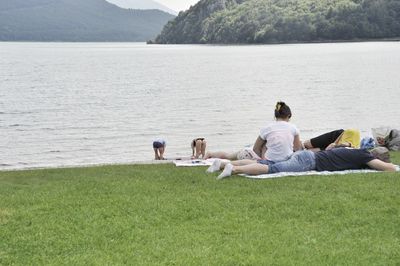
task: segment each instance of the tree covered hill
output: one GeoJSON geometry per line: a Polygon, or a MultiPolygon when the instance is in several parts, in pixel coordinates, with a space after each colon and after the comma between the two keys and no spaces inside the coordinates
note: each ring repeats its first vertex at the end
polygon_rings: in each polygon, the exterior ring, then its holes
{"type": "Polygon", "coordinates": [[[156,36],[167,22],[175,16],[158,10],[129,10],[120,8],[103,0],[0,0],[0,41],[145,41],[156,36]]]}
{"type": "Polygon", "coordinates": [[[129,9],[145,9],[143,10],[152,9],[158,9],[171,14],[176,15],[177,15],[177,12],[155,1],[151,0],[105,0],[122,8],[129,9]]]}
{"type": "Polygon", "coordinates": [[[400,0],[395,0],[203,0],[185,12],[181,12],[176,18],[168,23],[154,41],[156,43],[267,43],[323,41],[386,38],[400,37],[400,0]]]}

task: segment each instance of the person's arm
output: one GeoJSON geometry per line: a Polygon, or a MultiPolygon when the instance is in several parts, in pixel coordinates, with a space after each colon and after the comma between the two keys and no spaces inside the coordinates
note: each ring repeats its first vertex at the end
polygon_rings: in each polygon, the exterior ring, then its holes
{"type": "Polygon", "coordinates": [[[352,148],[351,143],[347,142],[345,143],[340,144],[332,143],[331,144],[327,146],[326,150],[330,150],[336,148],[344,148],[342,147],[348,148],[352,148]]]}
{"type": "Polygon", "coordinates": [[[300,140],[300,136],[299,135],[295,135],[294,140],[294,151],[298,151],[303,149],[302,146],[302,144],[300,140]]]}
{"type": "Polygon", "coordinates": [[[267,141],[263,140],[259,135],[255,142],[253,146],[253,150],[261,159],[263,156],[262,152],[263,150],[263,145],[264,147],[266,142],[267,141]]]}
{"type": "Polygon", "coordinates": [[[343,131],[331,145],[334,144],[338,144],[341,140],[342,136],[343,138],[344,132],[345,131],[343,131]]]}
{"type": "Polygon", "coordinates": [[[266,145],[263,145],[261,153],[263,155],[259,158],[264,159],[266,159],[265,155],[267,150],[267,149],[266,145]]]}
{"type": "Polygon", "coordinates": [[[396,165],[395,165],[391,163],[387,163],[382,161],[378,159],[374,159],[367,163],[367,164],[369,167],[376,170],[385,171],[395,172],[396,170],[396,165]]]}

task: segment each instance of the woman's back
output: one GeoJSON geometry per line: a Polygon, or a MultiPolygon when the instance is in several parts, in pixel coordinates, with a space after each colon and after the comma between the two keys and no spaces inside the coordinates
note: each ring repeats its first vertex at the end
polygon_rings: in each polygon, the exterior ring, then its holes
{"type": "Polygon", "coordinates": [[[286,121],[276,121],[272,123],[261,129],[260,134],[260,138],[266,141],[267,150],[265,155],[266,159],[276,162],[287,160],[291,156],[292,152],[293,154],[295,137],[299,135],[299,131],[296,126],[286,121]]]}
{"type": "Polygon", "coordinates": [[[288,122],[292,116],[290,107],[283,102],[277,102],[274,112],[276,120],[260,130],[260,134],[257,139],[253,147],[254,152],[261,157],[271,161],[276,162],[287,160],[292,154],[294,150],[300,150],[302,146],[300,140],[299,131],[295,125],[288,122]],[[267,149],[265,155],[262,153],[266,146],[267,149]]]}

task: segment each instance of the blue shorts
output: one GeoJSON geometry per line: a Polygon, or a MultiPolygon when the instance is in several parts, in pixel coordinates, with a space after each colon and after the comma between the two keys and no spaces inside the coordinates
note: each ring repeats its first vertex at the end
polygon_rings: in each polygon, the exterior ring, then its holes
{"type": "Polygon", "coordinates": [[[153,144],[153,148],[156,149],[164,147],[164,144],[160,142],[156,141],[154,141],[153,144]]]}
{"type": "Polygon", "coordinates": [[[316,168],[315,156],[314,152],[305,150],[306,151],[300,151],[293,153],[291,157],[288,160],[280,162],[275,163],[269,166],[269,170],[268,172],[269,174],[281,172],[303,172],[313,170],[317,169],[316,168]]]}
{"type": "Polygon", "coordinates": [[[257,160],[257,163],[267,165],[271,165],[275,163],[276,162],[266,159],[261,159],[257,160]]]}

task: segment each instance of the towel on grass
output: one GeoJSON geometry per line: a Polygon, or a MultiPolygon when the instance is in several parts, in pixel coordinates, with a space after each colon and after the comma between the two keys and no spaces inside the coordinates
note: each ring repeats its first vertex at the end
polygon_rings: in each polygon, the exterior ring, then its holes
{"type": "MultiPolygon", "coordinates": [[[[178,167],[184,167],[203,166],[210,166],[214,162],[215,158],[212,158],[204,160],[199,159],[185,160],[173,160],[173,163],[178,167]]],[[[223,159],[221,160],[224,161],[229,162],[229,160],[223,159]]]]}
{"type": "MultiPolygon", "coordinates": [[[[257,179],[266,179],[283,177],[292,176],[297,176],[320,175],[340,175],[360,173],[371,173],[382,172],[377,170],[365,169],[355,170],[331,171],[318,171],[296,172],[283,172],[271,174],[256,175],[252,175],[240,174],[240,175],[248,178],[257,179]]],[[[182,167],[205,166],[210,166],[216,158],[211,158],[206,160],[197,159],[187,160],[174,160],[173,163],[178,167],[182,167]]],[[[400,167],[398,165],[395,170],[400,171],[400,167]]],[[[230,161],[226,159],[222,159],[222,161],[228,162],[230,161]]]]}
{"type": "Polygon", "coordinates": [[[202,160],[197,159],[193,160],[174,160],[173,163],[178,167],[182,167],[182,166],[186,167],[199,166],[208,166],[212,164],[212,162],[208,162],[207,160],[202,160]]]}
{"type": "Polygon", "coordinates": [[[249,178],[258,179],[263,179],[274,178],[290,176],[297,176],[318,175],[341,175],[359,173],[370,173],[381,172],[379,171],[367,169],[362,169],[364,170],[353,170],[333,171],[323,171],[319,172],[317,171],[297,172],[283,172],[271,174],[255,175],[247,175],[243,174],[240,176],[244,176],[249,178]]]}

